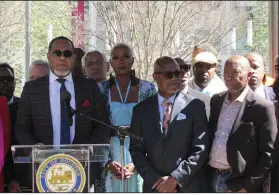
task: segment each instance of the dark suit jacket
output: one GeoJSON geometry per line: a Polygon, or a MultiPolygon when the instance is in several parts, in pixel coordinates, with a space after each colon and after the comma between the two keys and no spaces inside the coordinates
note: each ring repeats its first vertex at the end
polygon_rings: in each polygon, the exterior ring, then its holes
{"type": "MultiPolygon", "coordinates": [[[[37,143],[42,143],[46,145],[53,145],[53,130],[50,106],[49,89],[49,75],[36,80],[27,82],[24,87],[19,104],[19,106],[15,131],[17,140],[20,145],[33,145],[37,143]]],[[[104,99],[101,95],[98,85],[94,80],[73,75],[74,88],[75,92],[75,98],[76,106],[76,110],[81,112],[88,116],[92,117],[108,124],[110,124],[110,122],[106,108],[104,99]],[[88,99],[90,106],[83,106],[83,104],[88,99]]],[[[110,129],[98,123],[91,121],[84,117],[76,114],[75,121],[75,136],[72,144],[108,144],[109,142],[110,129]]],[[[91,166],[91,173],[90,178],[91,184],[97,177],[99,180],[100,174],[100,165],[94,162],[91,166]]],[[[32,181],[30,177],[28,181],[32,181]]],[[[32,170],[29,166],[30,172],[32,170]]]]}
{"type": "MultiPolygon", "coordinates": [[[[33,145],[37,143],[42,143],[46,145],[53,145],[53,130],[50,106],[49,89],[49,75],[36,80],[27,82],[24,87],[19,103],[19,107],[15,131],[17,140],[20,145],[33,145]]],[[[73,79],[75,92],[75,96],[76,106],[76,110],[80,111],[89,116],[104,122],[110,124],[108,114],[105,105],[104,99],[101,94],[97,84],[94,80],[73,75],[73,79]],[[88,106],[83,106],[83,104],[87,99],[91,105],[88,106]]],[[[76,115],[75,120],[76,120],[75,127],[75,136],[72,144],[87,144],[108,143],[110,131],[108,128],[100,124],[91,121],[79,115],[76,115]]]]}
{"type": "MultiPolygon", "coordinates": [[[[278,186],[279,180],[279,134],[277,134],[276,145],[276,150],[274,156],[274,160],[273,167],[271,173],[271,183],[270,192],[278,193],[279,191],[279,184],[278,186]]],[[[276,102],[275,105],[276,116],[277,122],[277,127],[279,130],[279,102],[276,102]]]]}
{"type": "MultiPolygon", "coordinates": [[[[244,188],[249,192],[260,192],[260,189],[264,180],[269,174],[272,164],[272,155],[274,151],[274,144],[277,132],[277,125],[275,115],[275,111],[273,103],[261,97],[249,89],[248,93],[242,105],[235,121],[227,143],[227,154],[228,162],[232,170],[232,176],[227,180],[228,188],[234,192],[244,188]]],[[[211,141],[213,141],[214,134],[217,129],[218,120],[224,99],[227,92],[223,92],[215,95],[211,98],[211,111],[209,123],[212,134],[211,141]]]]}
{"type": "Polygon", "coordinates": [[[161,126],[157,94],[135,106],[133,113],[131,125],[131,132],[136,135],[143,138],[143,143],[131,137],[130,148],[131,156],[136,168],[144,180],[143,189],[144,192],[150,192],[156,181],[161,177],[171,175],[176,178],[179,184],[178,189],[179,192],[206,192],[206,184],[204,174],[202,168],[207,157],[208,153],[208,122],[206,116],[204,103],[200,100],[188,95],[184,95],[183,93],[179,93],[174,103],[167,136],[165,138],[161,126]],[[179,113],[186,115],[186,119],[177,120],[179,113]]]}

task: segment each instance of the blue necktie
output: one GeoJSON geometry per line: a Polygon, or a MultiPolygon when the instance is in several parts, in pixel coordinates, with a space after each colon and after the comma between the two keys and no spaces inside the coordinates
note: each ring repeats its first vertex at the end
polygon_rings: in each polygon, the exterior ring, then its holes
{"type": "MultiPolygon", "coordinates": [[[[70,127],[68,121],[68,114],[66,108],[65,101],[61,100],[60,101],[61,118],[60,121],[60,143],[61,145],[66,144],[71,144],[70,135],[70,127]]],[[[65,84],[66,79],[57,79],[58,82],[61,83],[60,92],[60,94],[65,91],[67,91],[65,84]]]]}

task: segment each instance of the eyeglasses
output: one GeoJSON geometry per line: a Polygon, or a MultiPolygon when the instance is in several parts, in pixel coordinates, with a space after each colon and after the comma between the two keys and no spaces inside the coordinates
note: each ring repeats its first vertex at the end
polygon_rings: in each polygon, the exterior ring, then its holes
{"type": "Polygon", "coordinates": [[[68,50],[60,51],[62,50],[56,50],[52,52],[48,52],[51,54],[53,54],[54,57],[58,57],[62,56],[62,53],[65,58],[67,58],[72,57],[73,53],[72,51],[68,50]]]}
{"type": "Polygon", "coordinates": [[[190,71],[191,66],[186,64],[184,65],[180,65],[180,70],[186,72],[186,73],[190,71]]]}
{"type": "Polygon", "coordinates": [[[14,77],[12,76],[0,76],[0,82],[4,82],[5,81],[10,82],[14,81],[14,77]]]}
{"type": "Polygon", "coordinates": [[[175,75],[176,78],[180,78],[182,74],[182,72],[181,71],[177,71],[171,72],[172,71],[168,71],[166,72],[154,72],[154,74],[161,74],[167,79],[172,79],[175,75]]]}
{"type": "Polygon", "coordinates": [[[99,61],[90,61],[86,63],[88,64],[85,64],[85,67],[92,67],[93,65],[98,66],[98,67],[103,65],[103,61],[101,60],[97,60],[99,61]]]}

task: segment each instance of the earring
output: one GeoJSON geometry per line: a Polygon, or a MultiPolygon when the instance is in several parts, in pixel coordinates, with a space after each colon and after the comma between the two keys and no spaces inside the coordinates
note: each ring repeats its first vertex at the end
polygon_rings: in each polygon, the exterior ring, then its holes
{"type": "Polygon", "coordinates": [[[131,77],[130,75],[131,80],[131,84],[132,86],[136,86],[137,84],[136,78],[135,75],[135,69],[131,70],[131,77]]]}

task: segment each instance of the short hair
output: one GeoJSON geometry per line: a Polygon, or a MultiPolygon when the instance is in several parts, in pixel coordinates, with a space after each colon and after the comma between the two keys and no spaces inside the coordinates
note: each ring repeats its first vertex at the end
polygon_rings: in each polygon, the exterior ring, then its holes
{"type": "Polygon", "coordinates": [[[200,49],[206,52],[210,52],[213,53],[217,58],[219,54],[215,47],[210,43],[202,43],[197,45],[196,46],[195,44],[194,49],[200,49]]]}
{"type": "Polygon", "coordinates": [[[260,58],[261,62],[262,60],[262,65],[264,68],[264,60],[262,56],[262,55],[259,54],[259,53],[252,51],[254,52],[249,52],[245,55],[246,59],[249,55],[255,56],[259,58],[260,58]]]}
{"type": "Polygon", "coordinates": [[[0,63],[0,68],[6,68],[10,70],[12,73],[14,77],[14,69],[7,63],[0,63]]]}
{"type": "Polygon", "coordinates": [[[179,66],[178,62],[174,59],[168,56],[164,56],[160,57],[157,59],[156,60],[154,63],[154,72],[157,67],[163,68],[161,67],[166,63],[173,63],[178,65],[179,66]]]}
{"type": "Polygon", "coordinates": [[[86,52],[84,56],[83,56],[81,60],[83,68],[86,64],[86,59],[88,55],[93,54],[97,54],[102,57],[102,58],[105,64],[106,62],[107,64],[108,60],[105,54],[102,52],[98,50],[91,50],[93,51],[86,52]]]}
{"type": "Polygon", "coordinates": [[[117,44],[113,46],[111,50],[110,55],[111,56],[113,51],[116,49],[121,48],[125,48],[129,50],[131,53],[133,57],[134,55],[132,48],[127,44],[123,43],[117,43],[117,44]]]}
{"type": "Polygon", "coordinates": [[[73,43],[69,38],[62,36],[60,36],[55,38],[49,43],[48,52],[50,52],[53,44],[56,40],[64,40],[70,42],[71,46],[72,46],[72,50],[74,51],[74,47],[75,48],[73,43]]]}
{"type": "Polygon", "coordinates": [[[29,73],[31,71],[31,67],[34,66],[43,66],[44,68],[49,69],[49,65],[48,62],[47,62],[43,60],[37,60],[33,61],[29,67],[29,73]]]}
{"type": "Polygon", "coordinates": [[[177,57],[173,59],[180,65],[187,65],[191,66],[191,62],[185,61],[181,58],[177,57]]]}

